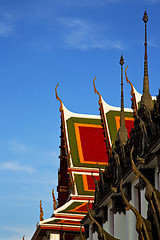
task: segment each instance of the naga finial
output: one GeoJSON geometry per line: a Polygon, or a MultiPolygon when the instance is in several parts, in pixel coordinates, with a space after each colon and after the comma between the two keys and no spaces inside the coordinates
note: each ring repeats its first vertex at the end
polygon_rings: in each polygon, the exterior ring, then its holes
{"type": "Polygon", "coordinates": [[[95,82],[96,76],[93,80],[93,83],[95,95],[97,93],[99,97],[99,102],[98,102],[101,107],[101,105],[102,101],[100,93],[98,92],[95,86],[95,82]]]}
{"type": "Polygon", "coordinates": [[[82,223],[80,227],[80,232],[81,240],[85,240],[83,235],[82,232],[82,223]]]}
{"type": "Polygon", "coordinates": [[[53,205],[53,209],[56,210],[57,208],[57,203],[54,193],[54,188],[52,191],[53,205]]]}
{"type": "Polygon", "coordinates": [[[44,215],[42,207],[42,200],[40,200],[40,221],[43,221],[44,220],[43,215],[44,215]]]}
{"type": "Polygon", "coordinates": [[[133,85],[129,80],[127,76],[127,72],[126,71],[128,69],[128,65],[125,69],[125,73],[127,83],[129,83],[131,87],[131,94],[133,101],[133,108],[136,115],[137,115],[137,109],[138,111],[137,107],[137,103],[135,94],[133,85]]]}
{"type": "Polygon", "coordinates": [[[112,236],[102,228],[102,227],[92,215],[90,208],[89,210],[89,205],[90,201],[88,201],[87,208],[89,218],[91,222],[92,225],[93,223],[99,228],[97,229],[98,235],[98,239],[102,239],[106,240],[110,239],[117,240],[121,240],[119,239],[118,239],[112,236]]]}
{"type": "Polygon", "coordinates": [[[147,229],[145,222],[146,221],[147,221],[148,225],[149,223],[150,222],[144,219],[143,218],[139,212],[138,213],[137,209],[132,206],[128,201],[123,192],[122,186],[123,180],[124,179],[121,179],[120,186],[120,190],[122,197],[122,199],[125,205],[126,205],[126,209],[127,211],[129,210],[133,210],[131,211],[135,214],[136,218],[136,229],[138,233],[139,233],[142,238],[143,239],[150,240],[150,239],[147,229]]]}
{"type": "Polygon", "coordinates": [[[55,89],[56,99],[60,101],[60,109],[59,110],[62,114],[63,109],[63,105],[62,101],[59,97],[57,93],[57,87],[60,85],[58,84],[57,84],[55,89]]]}

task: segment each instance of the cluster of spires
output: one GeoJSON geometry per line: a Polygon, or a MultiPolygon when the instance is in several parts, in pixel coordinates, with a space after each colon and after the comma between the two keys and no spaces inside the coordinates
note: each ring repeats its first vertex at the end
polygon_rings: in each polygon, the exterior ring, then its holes
{"type": "MultiPolygon", "coordinates": [[[[149,85],[148,66],[147,47],[147,28],[148,16],[146,10],[145,10],[143,18],[143,20],[145,24],[145,44],[144,42],[145,48],[144,65],[144,69],[143,88],[143,93],[141,99],[141,103],[140,108],[144,108],[143,107],[147,108],[151,110],[153,107],[152,98],[149,92],[149,85]]],[[[121,67],[121,103],[120,122],[120,127],[118,131],[117,141],[118,140],[120,140],[123,145],[125,145],[128,139],[128,135],[127,130],[125,124],[124,104],[123,82],[123,68],[124,62],[123,55],[121,55],[119,63],[120,63],[121,67]]],[[[42,203],[41,205],[42,199],[40,202],[40,221],[44,220],[43,219],[43,214],[42,203]]],[[[53,207],[55,211],[57,203],[54,194],[54,189],[52,192],[53,202],[54,202],[53,207]]],[[[62,109],[62,102],[60,98],[58,97],[57,93],[57,89],[58,85],[57,84],[55,91],[57,100],[59,100],[61,105],[60,106],[60,112],[62,109]]],[[[94,84],[95,78],[94,81],[93,81],[95,93],[98,93],[100,99],[101,101],[101,97],[99,93],[96,89],[94,84]]],[[[131,84],[126,75],[127,82],[129,82],[130,83],[132,88],[133,88],[132,84],[131,84]]],[[[25,236],[23,236],[23,240],[25,239],[25,236]]]]}
{"type": "MultiPolygon", "coordinates": [[[[147,48],[147,28],[148,16],[146,10],[145,10],[143,18],[143,20],[145,24],[145,44],[144,42],[145,48],[144,65],[144,69],[143,88],[143,93],[141,99],[141,103],[140,108],[147,108],[151,110],[153,107],[152,98],[149,92],[149,82],[148,71],[148,67],[147,48]]],[[[123,68],[124,60],[122,54],[119,62],[121,66],[121,103],[120,122],[120,127],[118,131],[118,134],[117,139],[120,140],[123,145],[125,145],[127,141],[128,137],[127,128],[126,130],[125,123],[124,107],[124,103],[123,84],[123,68]]]]}

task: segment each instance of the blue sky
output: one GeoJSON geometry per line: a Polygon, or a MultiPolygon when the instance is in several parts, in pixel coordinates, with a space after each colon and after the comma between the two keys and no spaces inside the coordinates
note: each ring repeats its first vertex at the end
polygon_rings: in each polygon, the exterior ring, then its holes
{"type": "MultiPolygon", "coordinates": [[[[124,66],[128,66],[128,77],[138,91],[142,93],[144,47],[144,24],[142,20],[143,14],[146,7],[149,16],[148,29],[148,48],[150,91],[152,95],[158,95],[159,81],[160,29],[160,20],[159,16],[160,4],[159,0],[48,0],[4,0],[0,0],[0,110],[1,114],[0,123],[0,221],[0,240],[14,240],[21,239],[25,235],[25,239],[29,240],[34,233],[36,224],[39,220],[39,202],[42,198],[45,219],[49,218],[53,212],[51,190],[56,188],[59,163],[60,123],[59,103],[55,98],[54,88],[59,82],[58,93],[66,107],[71,111],[79,113],[99,114],[98,105],[98,96],[94,94],[92,81],[96,75],[96,87],[108,104],[120,106],[120,69],[119,60],[122,52],[125,62],[124,66]]],[[[130,87],[124,82],[125,107],[130,107],[130,87]]]]}

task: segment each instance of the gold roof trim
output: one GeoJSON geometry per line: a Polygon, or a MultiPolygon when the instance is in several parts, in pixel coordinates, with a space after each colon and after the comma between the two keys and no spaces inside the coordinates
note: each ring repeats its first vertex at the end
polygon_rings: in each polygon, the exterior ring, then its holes
{"type": "Polygon", "coordinates": [[[62,114],[63,109],[63,105],[62,101],[59,97],[57,93],[57,87],[60,85],[58,84],[57,83],[55,90],[56,99],[60,101],[60,109],[59,110],[62,114]]]}
{"type": "Polygon", "coordinates": [[[121,240],[116,238],[115,238],[105,231],[101,226],[94,218],[92,215],[90,210],[89,209],[89,202],[90,202],[89,200],[87,206],[88,214],[92,224],[95,223],[97,225],[98,229],[98,238],[100,235],[100,239],[109,240],[121,240]]]}
{"type": "Polygon", "coordinates": [[[80,234],[81,240],[85,240],[82,232],[82,225],[81,223],[80,230],[80,234]]]}
{"type": "Polygon", "coordinates": [[[96,75],[94,79],[93,78],[93,83],[95,95],[97,93],[99,97],[99,102],[98,102],[101,107],[102,102],[102,98],[100,94],[97,90],[95,86],[95,83],[96,75]]]}
{"type": "Polygon", "coordinates": [[[129,211],[127,210],[132,210],[136,217],[136,230],[140,235],[142,240],[143,239],[150,240],[152,239],[147,230],[147,229],[146,225],[147,225],[149,229],[148,230],[151,230],[151,223],[147,220],[143,218],[137,210],[136,208],[135,208],[129,203],[124,194],[122,188],[123,179],[121,179],[120,185],[120,189],[122,196],[123,201],[126,206],[126,210],[129,211]]]}
{"type": "MultiPolygon", "coordinates": [[[[146,188],[145,197],[147,201],[151,203],[151,207],[152,207],[154,213],[158,215],[159,219],[160,217],[160,192],[154,187],[152,185],[148,180],[138,169],[135,164],[133,160],[132,154],[134,147],[132,147],[131,154],[130,153],[131,160],[133,171],[137,177],[141,177],[145,183],[146,184],[146,188]]],[[[159,233],[160,235],[160,230],[159,233]]]]}

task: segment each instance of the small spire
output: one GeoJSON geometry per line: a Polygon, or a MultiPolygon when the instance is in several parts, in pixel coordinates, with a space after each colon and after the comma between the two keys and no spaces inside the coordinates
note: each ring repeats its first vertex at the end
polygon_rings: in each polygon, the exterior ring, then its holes
{"type": "Polygon", "coordinates": [[[148,16],[146,10],[145,10],[143,18],[143,20],[145,24],[145,44],[144,42],[145,48],[144,65],[144,71],[143,88],[143,94],[141,100],[141,105],[145,105],[147,108],[152,109],[152,107],[153,109],[152,98],[149,92],[149,84],[148,69],[148,65],[147,48],[147,28],[148,16]]]}
{"type": "Polygon", "coordinates": [[[128,137],[127,128],[126,130],[125,123],[124,107],[124,102],[123,87],[123,68],[124,60],[122,55],[121,54],[120,62],[119,62],[121,66],[121,105],[120,120],[120,127],[118,131],[118,139],[125,145],[127,141],[128,137]]]}

